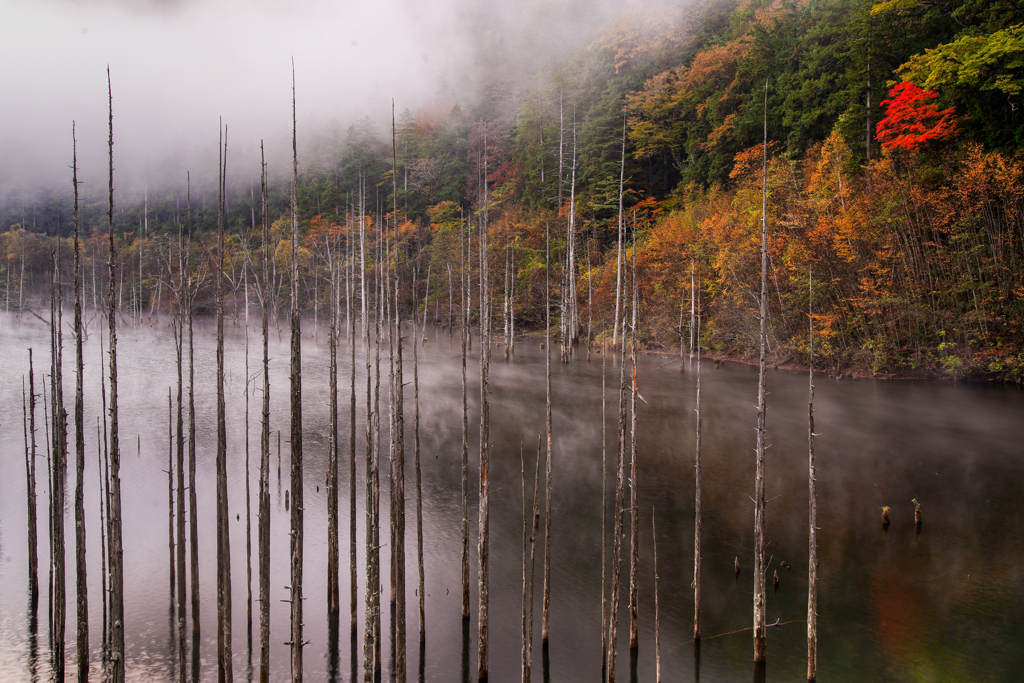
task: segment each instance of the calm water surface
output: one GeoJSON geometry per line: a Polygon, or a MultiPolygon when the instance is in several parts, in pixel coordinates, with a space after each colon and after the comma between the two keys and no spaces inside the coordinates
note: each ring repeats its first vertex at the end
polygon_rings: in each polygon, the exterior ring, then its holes
{"type": "MultiPolygon", "coordinates": [[[[1013,388],[932,382],[835,381],[821,376],[816,383],[819,540],[819,681],[1007,681],[1024,679],[1024,396],[1013,388]],[[923,503],[924,524],[914,529],[912,497],[923,503]],[[892,526],[882,531],[881,506],[892,506],[892,526]]],[[[755,681],[750,630],[705,640],[696,652],[692,640],[694,401],[696,368],[653,353],[641,357],[637,385],[646,402],[639,407],[640,637],[634,679],[655,680],[652,513],[657,527],[662,672],[665,681],[755,681]]],[[[132,681],[176,680],[167,537],[168,388],[176,381],[173,343],[166,321],[119,330],[119,352],[128,675],[132,681]]],[[[535,675],[561,682],[600,680],[602,356],[581,352],[572,364],[553,363],[554,475],[551,644],[546,659],[540,649],[541,546],[537,554],[535,675]]],[[[475,617],[465,631],[460,616],[461,347],[443,330],[430,330],[419,362],[428,640],[422,657],[416,635],[414,483],[412,465],[412,386],[407,386],[409,679],[457,682],[476,670],[475,617]]],[[[734,632],[751,624],[756,367],[703,364],[703,631],[707,637],[734,632]]],[[[511,363],[495,348],[491,377],[491,680],[518,681],[522,566],[520,451],[531,474],[544,421],[544,355],[536,338],[521,340],[511,363]]],[[[21,394],[30,346],[35,350],[37,377],[49,365],[47,329],[35,319],[0,319],[0,681],[49,680],[46,611],[46,480],[39,474],[41,588],[39,630],[33,637],[28,626],[26,505],[21,394]]],[[[801,681],[806,672],[807,510],[806,441],[807,377],[778,371],[768,373],[767,552],[782,582],[767,598],[768,619],[785,624],[768,630],[767,681],[801,681]]],[[[326,332],[307,321],[303,357],[305,436],[305,577],[306,681],[331,680],[326,605],[326,486],[328,411],[326,332]]],[[[197,337],[197,482],[202,610],[201,681],[216,680],[214,471],[215,433],[214,337],[204,324],[197,337]]],[[[245,327],[228,323],[227,390],[235,675],[239,681],[252,677],[246,634],[246,516],[245,327]]],[[[288,485],[288,332],[272,333],[272,680],[288,677],[288,523],[283,494],[288,485]],[[282,433],[282,471],[276,472],[277,431],[282,433]]],[[[96,419],[100,414],[101,318],[93,319],[86,349],[86,491],[92,659],[99,662],[100,570],[96,419]]],[[[353,644],[348,632],[348,347],[340,368],[343,460],[341,471],[342,632],[336,680],[351,680],[353,654],[361,665],[364,513],[358,500],[360,630],[353,644]]],[[[68,547],[68,679],[74,678],[73,458],[65,519],[68,547]]],[[[251,393],[248,448],[255,536],[260,396],[251,393]]],[[[608,475],[615,452],[618,365],[608,359],[608,475]]],[[[364,453],[365,356],[357,348],[358,454],[364,453]]],[[[470,364],[471,462],[477,459],[479,375],[470,364]]],[[[65,395],[72,413],[74,352],[68,335],[65,350],[65,395]]],[[[624,591],[619,676],[630,676],[624,591]]],[[[249,329],[249,374],[259,371],[259,332],[249,329]]],[[[412,353],[406,348],[406,382],[412,382],[412,353]]],[[[40,454],[47,444],[38,409],[40,454]]],[[[471,485],[471,518],[476,515],[476,483],[471,485]]],[[[386,530],[387,487],[381,491],[386,530]]]]}

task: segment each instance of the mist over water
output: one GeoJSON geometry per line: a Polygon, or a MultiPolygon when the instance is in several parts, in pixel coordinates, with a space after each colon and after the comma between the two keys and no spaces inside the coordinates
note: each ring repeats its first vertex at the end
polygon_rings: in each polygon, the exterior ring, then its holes
{"type": "MultiPolygon", "coordinates": [[[[819,541],[819,668],[822,681],[1011,680],[1024,650],[1024,619],[1016,608],[1024,597],[1020,555],[1024,542],[1024,460],[1021,456],[1023,394],[1014,388],[932,382],[837,381],[819,375],[816,386],[819,541]],[[915,530],[911,497],[923,502],[924,524],[915,530]],[[882,531],[880,506],[892,506],[892,526],[882,531]]],[[[753,673],[750,631],[724,635],[750,626],[756,368],[706,362],[702,368],[704,448],[703,643],[696,653],[692,641],[694,366],[653,353],[640,357],[637,386],[646,401],[639,406],[640,628],[637,680],[654,680],[654,647],[652,510],[657,522],[662,660],[664,680],[736,681],[753,673]],[[735,578],[732,560],[738,557],[743,573],[735,578]]],[[[167,528],[168,390],[176,380],[173,340],[164,317],[150,325],[119,327],[119,352],[128,675],[130,680],[172,680],[177,666],[169,586],[167,528]]],[[[553,362],[554,456],[552,615],[549,675],[554,682],[600,680],[601,356],[581,349],[571,364],[553,362]]],[[[443,329],[429,328],[419,357],[427,616],[424,680],[457,681],[476,668],[475,563],[471,566],[473,618],[465,632],[460,615],[460,507],[461,395],[460,344],[443,329]]],[[[491,372],[491,679],[518,681],[522,550],[521,451],[530,489],[538,437],[544,428],[544,356],[537,337],[519,339],[513,361],[504,362],[496,345],[491,372]]],[[[0,680],[30,681],[33,661],[40,680],[49,677],[46,612],[46,477],[39,475],[41,593],[35,657],[28,623],[25,483],[20,396],[29,347],[35,348],[37,390],[48,362],[48,331],[29,315],[0,320],[0,570],[0,680]]],[[[804,675],[807,553],[806,375],[771,371],[768,380],[767,538],[771,572],[778,570],[782,585],[768,596],[768,640],[767,681],[792,681],[804,675]]],[[[306,680],[330,680],[326,595],[327,329],[304,320],[305,580],[306,680]]],[[[216,679],[214,474],[215,430],[215,341],[210,321],[200,321],[196,338],[197,482],[202,610],[201,681],[216,679]]],[[[288,330],[271,330],[271,679],[287,678],[288,519],[283,500],[289,482],[288,409],[288,330]],[[277,471],[277,431],[281,432],[281,476],[277,471]]],[[[235,674],[247,679],[245,560],[245,326],[228,320],[226,326],[228,457],[235,674]]],[[[99,507],[95,423],[99,412],[101,317],[95,317],[86,346],[86,494],[93,659],[98,674],[100,618],[99,507]]],[[[348,339],[339,352],[341,588],[340,680],[350,680],[353,647],[348,634],[348,339]]],[[[406,387],[407,522],[409,671],[415,681],[420,656],[416,627],[412,385],[406,387]]],[[[361,671],[363,606],[365,350],[360,336],[356,349],[359,629],[354,650],[361,671]]],[[[475,558],[479,382],[475,339],[469,362],[471,546],[475,558]]],[[[256,390],[249,405],[249,466],[255,535],[260,393],[256,390]]],[[[616,445],[618,363],[609,358],[607,435],[610,480],[616,445]]],[[[541,545],[537,557],[535,673],[540,681],[544,658],[540,647],[541,545]]],[[[622,595],[620,676],[630,676],[625,590],[622,595]]],[[[259,371],[259,331],[249,328],[249,375],[259,371]]],[[[45,470],[46,437],[38,407],[39,472],[45,470]]],[[[386,459],[382,464],[382,530],[388,529],[386,459]]],[[[66,396],[74,383],[72,345],[66,337],[66,396]]],[[[386,369],[382,367],[382,436],[387,454],[386,369]]],[[[385,677],[390,674],[388,611],[383,619],[385,677]]],[[[74,568],[68,562],[69,610],[73,616],[74,568]]],[[[411,381],[412,353],[407,341],[405,379],[411,381]]],[[[69,662],[74,648],[73,617],[67,632],[69,662]]],[[[67,530],[74,529],[70,502],[64,516],[67,530]]],[[[386,547],[381,578],[387,595],[386,547]]]]}

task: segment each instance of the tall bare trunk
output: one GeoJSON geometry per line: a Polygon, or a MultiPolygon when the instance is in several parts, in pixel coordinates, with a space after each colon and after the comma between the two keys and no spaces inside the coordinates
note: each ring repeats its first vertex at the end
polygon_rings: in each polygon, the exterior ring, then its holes
{"type": "Polygon", "coordinates": [[[267,173],[263,145],[261,140],[262,280],[260,286],[262,297],[261,325],[263,352],[263,389],[261,419],[261,445],[259,491],[259,527],[258,532],[260,631],[260,654],[259,677],[260,683],[269,683],[270,588],[270,415],[269,342],[269,308],[273,299],[270,277],[270,243],[271,237],[267,202],[267,173]]]}
{"type": "Polygon", "coordinates": [[[31,347],[29,353],[30,370],[29,375],[29,389],[25,419],[26,423],[25,430],[27,498],[28,508],[27,512],[28,532],[28,557],[30,610],[34,616],[37,608],[39,591],[38,578],[38,541],[37,518],[36,476],[35,402],[34,371],[31,347]]]}
{"type": "Polygon", "coordinates": [[[634,225],[633,266],[633,292],[631,338],[632,383],[630,406],[631,422],[630,432],[631,436],[630,450],[631,454],[630,479],[631,504],[629,602],[630,626],[629,640],[631,649],[638,648],[638,593],[639,571],[639,520],[638,477],[637,428],[637,318],[638,299],[637,288],[636,255],[637,245],[634,225]]]}
{"type": "Polygon", "coordinates": [[[62,370],[63,325],[62,316],[60,245],[58,240],[56,251],[51,256],[51,412],[52,416],[51,425],[53,452],[51,475],[52,531],[52,559],[54,576],[53,591],[53,609],[52,652],[53,666],[58,679],[63,678],[65,669],[66,590],[65,577],[65,529],[64,512],[66,493],[67,465],[67,416],[64,408],[62,370]]]}
{"type": "Polygon", "coordinates": [[[623,196],[626,129],[625,118],[623,122],[622,149],[620,167],[620,176],[618,200],[618,236],[616,258],[616,290],[615,319],[613,325],[613,334],[612,347],[617,346],[621,305],[622,275],[623,221],[623,196]]]}
{"type": "Polygon", "coordinates": [[[109,257],[109,307],[108,318],[110,367],[110,501],[108,511],[110,518],[109,545],[110,597],[111,645],[111,680],[115,683],[124,683],[126,663],[125,659],[124,586],[120,480],[120,458],[117,387],[117,345],[116,330],[117,308],[115,296],[116,273],[115,268],[115,249],[113,219],[113,136],[112,93],[109,66],[107,72],[108,81],[109,129],[108,148],[109,152],[108,217],[109,257]]]}
{"type": "MultiPolygon", "coordinates": [[[[413,361],[414,379],[414,457],[416,496],[416,523],[417,545],[418,585],[417,591],[418,599],[419,635],[421,657],[425,647],[425,580],[423,538],[423,510],[420,450],[420,423],[418,365],[418,349],[421,342],[423,332],[416,332],[416,316],[413,315],[413,345],[414,357],[413,361]]],[[[426,308],[426,297],[429,292],[429,269],[424,305],[426,308]]],[[[415,301],[416,290],[414,285],[413,296],[415,301]]]]}
{"type": "MultiPolygon", "coordinates": [[[[189,371],[188,416],[189,520],[190,604],[192,640],[191,659],[192,679],[197,681],[199,672],[201,635],[200,622],[199,570],[198,557],[198,510],[196,486],[196,432],[194,391],[195,387],[194,339],[193,328],[195,290],[189,284],[186,288],[186,308],[188,335],[188,361],[189,371]]],[[[190,270],[189,256],[193,226],[192,222],[190,196],[190,175],[187,175],[188,188],[187,193],[187,206],[189,229],[189,236],[186,247],[186,273],[190,270]]]]}
{"type": "Polygon", "coordinates": [[[620,359],[619,402],[616,465],[616,484],[613,521],[612,577],[610,592],[611,597],[610,618],[608,632],[607,683],[614,683],[616,679],[616,667],[618,636],[619,598],[621,579],[623,524],[622,520],[624,504],[625,476],[626,386],[625,370],[626,350],[625,320],[623,320],[623,334],[621,338],[620,359]]]}
{"type": "Polygon", "coordinates": [[[697,365],[696,398],[695,483],[695,523],[694,546],[694,640],[700,641],[701,637],[701,556],[702,492],[701,417],[701,376],[700,317],[697,317],[697,365]]]}
{"type": "Polygon", "coordinates": [[[301,683],[303,676],[303,595],[302,591],[303,575],[303,448],[301,392],[301,326],[299,300],[298,247],[297,164],[296,116],[294,59],[292,65],[293,87],[293,175],[291,187],[291,296],[290,315],[291,337],[290,357],[291,469],[291,526],[290,549],[291,584],[290,593],[291,635],[291,678],[294,683],[301,683]]]}
{"type": "Polygon", "coordinates": [[[84,377],[81,269],[78,202],[77,157],[73,123],[73,150],[74,222],[74,333],[76,349],[76,386],[75,405],[76,461],[75,517],[76,531],[77,659],[79,681],[87,681],[89,673],[89,631],[86,550],[86,527],[84,497],[85,448],[84,431],[84,377]]]}
{"type": "Polygon", "coordinates": [[[461,547],[462,605],[461,615],[464,620],[469,619],[469,535],[468,508],[469,504],[468,477],[468,409],[467,398],[468,394],[467,373],[467,349],[470,333],[470,316],[469,301],[471,265],[470,253],[471,231],[467,235],[467,245],[463,255],[461,238],[462,228],[460,220],[460,260],[462,260],[462,284],[463,312],[461,366],[462,370],[462,431],[461,468],[462,507],[461,512],[461,547]]]}
{"type": "Polygon", "coordinates": [[[225,391],[224,382],[224,336],[223,283],[225,236],[225,209],[227,132],[225,128],[222,143],[219,141],[220,153],[218,184],[219,188],[218,211],[218,252],[215,282],[217,306],[217,345],[216,352],[217,374],[216,380],[217,398],[216,504],[217,540],[218,671],[218,683],[230,683],[233,679],[232,664],[230,543],[226,462],[227,445],[225,391]]]}
{"type": "Polygon", "coordinates": [[[813,401],[814,397],[813,316],[813,284],[812,275],[809,268],[809,351],[810,355],[809,366],[808,433],[809,455],[808,463],[809,509],[809,546],[807,635],[808,639],[808,666],[807,673],[808,681],[816,681],[817,657],[817,541],[816,480],[814,454],[814,414],[813,401]]]}
{"type": "MultiPolygon", "coordinates": [[[[395,616],[394,620],[396,656],[395,671],[397,683],[406,683],[406,623],[405,528],[405,474],[404,415],[403,350],[401,320],[399,305],[400,279],[399,267],[397,189],[397,161],[393,104],[392,138],[393,148],[393,218],[395,258],[394,328],[396,336],[397,356],[395,368],[395,475],[392,485],[394,496],[393,520],[392,525],[395,530],[395,537],[392,551],[395,573],[395,616]]],[[[413,318],[413,329],[415,333],[415,312],[413,318]]]]}
{"type": "Polygon", "coordinates": [[[754,650],[754,662],[764,662],[766,657],[765,572],[764,559],[765,537],[765,497],[764,474],[766,398],[767,298],[767,80],[765,92],[761,240],[761,288],[759,308],[760,324],[757,442],[756,451],[755,500],[754,613],[753,628],[754,650]]]}
{"type": "Polygon", "coordinates": [[[176,431],[177,505],[178,512],[177,525],[177,620],[179,683],[185,683],[187,666],[185,628],[186,610],[186,579],[185,490],[183,375],[183,340],[186,289],[189,285],[185,272],[184,237],[179,221],[178,244],[178,274],[176,310],[173,320],[177,376],[176,417],[176,431]]]}
{"type": "Polygon", "coordinates": [[[479,465],[480,471],[478,541],[478,679],[483,681],[488,679],[489,645],[489,482],[488,478],[489,454],[489,413],[488,380],[490,356],[490,302],[488,257],[487,182],[487,153],[485,136],[484,145],[484,215],[479,241],[480,257],[480,327],[481,331],[480,348],[480,456],[479,465]]]}
{"type": "Polygon", "coordinates": [[[542,606],[542,644],[548,644],[550,621],[550,589],[552,513],[551,500],[553,484],[552,469],[552,421],[551,360],[550,310],[550,226],[546,223],[545,264],[546,279],[545,284],[545,357],[546,379],[546,442],[547,446],[545,472],[545,517],[542,606]]]}
{"type": "Polygon", "coordinates": [[[339,459],[338,369],[337,358],[338,328],[338,312],[337,300],[339,283],[335,257],[330,242],[333,237],[327,236],[327,250],[330,278],[331,306],[328,343],[329,349],[329,442],[326,481],[328,526],[327,533],[327,589],[328,618],[333,627],[333,632],[337,632],[340,608],[339,563],[338,479],[339,459]]]}
{"type": "MultiPolygon", "coordinates": [[[[357,614],[358,598],[357,575],[356,469],[356,387],[355,378],[356,374],[355,357],[356,340],[353,328],[353,315],[351,301],[354,291],[354,282],[350,281],[350,274],[355,266],[354,243],[350,231],[346,229],[346,240],[349,245],[348,251],[351,257],[346,263],[346,301],[348,324],[348,333],[350,349],[350,395],[349,418],[349,520],[350,580],[350,631],[353,639],[357,632],[357,614]]],[[[365,319],[361,319],[361,324],[365,330],[365,319]]]]}
{"type": "Polygon", "coordinates": [[[601,536],[602,540],[601,555],[601,648],[601,669],[604,673],[607,668],[608,626],[608,608],[607,565],[608,561],[607,550],[607,451],[606,416],[606,386],[608,349],[605,343],[602,365],[602,398],[601,423],[602,445],[601,477],[602,483],[602,517],[601,536]]]}

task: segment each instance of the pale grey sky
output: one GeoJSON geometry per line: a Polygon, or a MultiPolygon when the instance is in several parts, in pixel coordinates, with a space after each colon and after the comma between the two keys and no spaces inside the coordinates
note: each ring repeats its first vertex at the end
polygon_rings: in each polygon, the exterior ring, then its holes
{"type": "MultiPolygon", "coordinates": [[[[229,127],[230,158],[236,164],[256,164],[260,138],[267,140],[270,161],[284,166],[291,124],[291,58],[295,57],[300,145],[305,131],[341,127],[364,115],[383,121],[390,114],[391,97],[399,111],[424,104],[443,84],[471,78],[479,46],[487,41],[480,26],[498,25],[511,34],[535,30],[559,36],[553,27],[562,21],[567,4],[583,4],[579,0],[0,0],[0,188],[60,182],[71,175],[71,120],[77,121],[80,175],[87,189],[106,186],[107,65],[110,64],[114,94],[115,166],[123,182],[161,182],[193,172],[193,179],[214,176],[219,115],[229,127]]],[[[590,22],[631,0],[598,0],[594,11],[585,13],[590,22]]],[[[558,26],[556,31],[571,34],[573,26],[558,26]]]]}

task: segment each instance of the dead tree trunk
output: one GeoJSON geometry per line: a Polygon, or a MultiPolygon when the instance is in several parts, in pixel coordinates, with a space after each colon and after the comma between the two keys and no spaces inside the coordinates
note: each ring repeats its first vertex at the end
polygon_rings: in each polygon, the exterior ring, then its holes
{"type": "MultiPolygon", "coordinates": [[[[201,641],[198,549],[198,511],[196,487],[196,432],[194,392],[195,386],[194,338],[193,327],[195,291],[190,284],[186,289],[186,309],[188,332],[188,361],[189,371],[188,414],[189,520],[190,602],[192,641],[191,657],[192,677],[197,680],[199,671],[201,641]]],[[[186,247],[186,273],[190,270],[189,256],[193,226],[192,221],[190,197],[190,176],[187,175],[187,206],[189,229],[189,237],[186,247]]]]}
{"type": "Polygon", "coordinates": [[[552,412],[550,310],[550,226],[546,223],[545,264],[546,279],[545,284],[545,357],[546,379],[546,441],[547,447],[545,473],[545,518],[542,607],[542,646],[548,643],[550,620],[550,589],[552,513],[551,500],[553,483],[552,476],[552,412]]]}
{"type": "MultiPolygon", "coordinates": [[[[395,532],[393,551],[395,574],[395,638],[396,656],[395,673],[397,683],[406,683],[406,617],[405,534],[405,480],[404,417],[403,348],[401,329],[401,315],[399,307],[400,275],[398,269],[397,161],[395,140],[394,107],[393,103],[392,139],[393,145],[393,222],[395,246],[395,262],[394,327],[396,336],[397,358],[395,369],[395,476],[391,486],[394,492],[393,525],[395,532]]],[[[413,317],[413,328],[415,333],[415,311],[413,317]]]]}
{"type": "Polygon", "coordinates": [[[638,647],[638,594],[639,572],[639,520],[637,430],[637,310],[638,306],[636,260],[636,236],[634,227],[633,264],[633,294],[631,336],[632,384],[630,405],[631,421],[630,433],[631,437],[630,450],[631,454],[630,477],[631,506],[629,599],[630,631],[629,639],[631,651],[638,647]]]}
{"type": "Polygon", "coordinates": [[[809,499],[809,543],[807,627],[808,641],[808,668],[807,673],[808,681],[816,681],[817,649],[817,539],[816,482],[814,452],[814,416],[813,401],[814,397],[813,316],[813,284],[812,275],[809,268],[809,384],[808,417],[809,468],[808,473],[809,499]]]}
{"type": "MultiPolygon", "coordinates": [[[[422,335],[416,328],[416,318],[414,314],[413,321],[414,356],[413,360],[414,382],[414,457],[416,496],[416,515],[418,586],[417,592],[418,598],[419,633],[420,648],[421,654],[425,647],[425,581],[423,539],[423,511],[421,465],[420,456],[420,412],[419,408],[418,351],[422,335]]],[[[425,308],[426,306],[426,295],[429,291],[429,275],[425,295],[425,308]]],[[[415,301],[416,290],[414,286],[413,296],[415,301]]]]}
{"type": "MultiPolygon", "coordinates": [[[[352,325],[353,318],[351,300],[354,293],[354,283],[350,281],[349,274],[354,266],[354,245],[350,233],[346,229],[346,240],[349,244],[349,252],[352,256],[352,262],[346,270],[346,297],[347,315],[349,323],[348,330],[350,349],[350,395],[349,418],[349,509],[350,591],[350,632],[354,640],[357,632],[357,609],[358,603],[357,564],[356,479],[356,377],[355,354],[356,340],[352,325]]],[[[360,321],[365,331],[365,319],[360,321]]]]}
{"type": "Polygon", "coordinates": [[[614,503],[613,530],[612,569],[610,620],[608,630],[607,682],[616,683],[616,662],[618,638],[619,596],[621,580],[621,573],[623,525],[622,520],[624,501],[625,477],[625,430],[626,410],[625,349],[626,345],[625,320],[623,320],[623,334],[621,339],[618,426],[618,436],[616,460],[616,486],[614,503]]]}
{"type": "Polygon", "coordinates": [[[176,419],[176,465],[178,478],[177,495],[177,566],[178,650],[179,683],[186,683],[186,640],[185,635],[186,601],[185,564],[186,560],[185,511],[185,481],[183,397],[183,327],[185,307],[184,298],[186,289],[189,285],[185,274],[184,245],[184,235],[179,221],[178,246],[178,274],[176,315],[173,320],[177,376],[176,419]]]}
{"type": "Polygon", "coordinates": [[[765,537],[765,497],[764,474],[766,395],[767,303],[767,84],[766,80],[763,156],[763,169],[761,247],[761,288],[759,308],[760,324],[757,442],[756,451],[755,502],[754,615],[753,626],[754,662],[764,662],[766,657],[765,572],[764,559],[765,537]]]}
{"type": "Polygon", "coordinates": [[[290,555],[291,577],[290,603],[291,623],[291,678],[294,683],[301,683],[303,676],[303,608],[302,604],[303,562],[303,460],[301,356],[301,326],[299,301],[298,248],[297,165],[296,117],[294,63],[293,59],[293,176],[291,188],[291,300],[290,310],[291,330],[290,365],[291,451],[291,492],[292,496],[290,555]]]}
{"type": "Polygon", "coordinates": [[[615,318],[613,325],[613,337],[612,344],[613,350],[617,343],[621,306],[622,274],[623,220],[623,196],[626,128],[624,119],[623,123],[622,150],[620,166],[620,177],[618,201],[618,236],[616,258],[616,285],[615,318]]]}
{"type": "Polygon", "coordinates": [[[31,347],[29,353],[30,369],[27,405],[23,407],[25,422],[26,474],[27,489],[28,555],[30,609],[32,616],[36,614],[39,593],[38,578],[38,542],[37,519],[36,476],[35,405],[34,380],[34,372],[31,347]]]}
{"type": "Polygon", "coordinates": [[[601,412],[602,454],[601,468],[602,490],[602,517],[601,536],[602,540],[601,555],[601,644],[601,669],[604,673],[607,669],[608,628],[607,581],[607,486],[606,391],[607,362],[608,350],[605,343],[602,365],[602,408],[601,412]]]}
{"type": "Polygon", "coordinates": [[[76,479],[75,502],[76,544],[77,647],[78,681],[88,681],[89,667],[89,636],[87,570],[86,557],[86,527],[84,497],[85,448],[84,430],[84,376],[81,268],[81,244],[79,234],[77,156],[73,125],[73,150],[74,222],[74,333],[76,349],[76,385],[75,408],[76,452],[76,479]]]}
{"type": "Polygon", "coordinates": [[[327,236],[327,251],[330,275],[331,308],[328,345],[329,349],[329,444],[326,480],[328,528],[327,583],[328,620],[333,626],[332,632],[336,633],[340,609],[339,563],[338,475],[339,438],[337,341],[338,331],[338,275],[336,271],[335,259],[330,244],[331,237],[327,236]]]}
{"type": "Polygon", "coordinates": [[[262,301],[261,324],[263,352],[263,388],[261,422],[261,444],[259,494],[259,527],[258,532],[260,631],[260,654],[259,677],[260,683],[269,683],[270,587],[270,395],[269,360],[269,307],[273,300],[270,278],[270,243],[271,237],[267,201],[267,172],[262,140],[261,142],[261,200],[262,222],[262,277],[260,288],[262,301]]]}
{"type": "Polygon", "coordinates": [[[58,679],[63,679],[65,668],[66,589],[65,580],[65,533],[64,508],[66,495],[67,455],[66,413],[63,400],[62,359],[62,304],[60,274],[60,245],[58,241],[56,255],[51,257],[51,408],[51,425],[53,452],[51,475],[52,562],[54,574],[52,652],[53,665],[58,679]]]}
{"type": "Polygon", "coordinates": [[[471,231],[467,235],[467,245],[463,256],[462,249],[461,231],[462,227],[460,221],[460,259],[462,263],[462,293],[464,302],[463,311],[461,364],[462,372],[462,416],[461,484],[462,490],[461,529],[462,533],[461,558],[462,593],[462,619],[466,620],[470,618],[469,603],[469,553],[468,508],[469,504],[468,477],[468,419],[467,348],[470,332],[470,311],[469,307],[470,277],[471,231]]]}
{"type": "Polygon", "coordinates": [[[108,66],[109,137],[108,141],[109,163],[108,235],[109,239],[109,309],[108,318],[110,361],[110,480],[110,504],[108,510],[110,518],[109,547],[111,646],[111,679],[113,683],[124,683],[126,664],[125,660],[124,587],[120,479],[120,453],[118,421],[116,335],[117,308],[115,294],[116,273],[113,216],[113,139],[112,94],[108,66]]]}
{"type": "Polygon", "coordinates": [[[216,508],[217,536],[217,596],[218,618],[218,683],[228,683],[232,682],[231,601],[230,544],[226,461],[227,446],[224,374],[224,331],[223,280],[225,243],[226,135],[226,129],[219,144],[220,151],[218,184],[219,188],[218,211],[218,250],[215,282],[217,306],[216,386],[217,396],[216,508]]]}
{"type": "Polygon", "coordinates": [[[168,412],[167,416],[168,430],[168,467],[166,471],[168,479],[168,526],[169,594],[173,621],[175,606],[176,575],[175,568],[175,545],[174,534],[175,530],[174,515],[174,462],[173,458],[174,452],[173,411],[172,388],[168,386],[168,412]]]}
{"type": "Polygon", "coordinates": [[[479,239],[480,257],[480,326],[481,330],[480,351],[480,412],[480,469],[478,547],[478,679],[485,682],[488,678],[489,628],[489,485],[488,477],[489,455],[489,413],[488,380],[490,356],[490,304],[488,252],[487,189],[487,157],[485,136],[484,167],[484,218],[479,239]]]}
{"type": "Polygon", "coordinates": [[[694,547],[694,640],[700,641],[701,637],[701,615],[700,611],[701,595],[701,552],[702,496],[701,413],[701,361],[700,336],[700,317],[697,317],[697,369],[696,392],[696,431],[695,454],[695,524],[694,547]]]}

